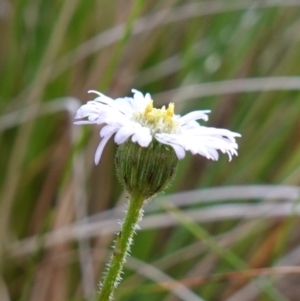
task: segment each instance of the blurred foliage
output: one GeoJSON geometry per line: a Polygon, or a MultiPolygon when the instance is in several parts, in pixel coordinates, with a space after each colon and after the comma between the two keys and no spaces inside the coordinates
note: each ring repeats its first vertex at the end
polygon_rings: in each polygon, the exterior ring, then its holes
{"type": "Polygon", "coordinates": [[[156,200],[148,206],[124,274],[124,280],[117,291],[116,300],[190,300],[221,301],[258,300],[299,301],[300,239],[298,228],[300,167],[299,113],[300,109],[300,1],[282,0],[159,1],[127,0],[110,1],[78,0],[53,1],[19,0],[15,1],[1,0],[0,5],[0,115],[0,196],[0,301],[68,301],[93,300],[120,219],[127,199],[114,174],[115,145],[110,141],[98,167],[93,164],[94,151],[99,141],[99,127],[77,127],[72,124],[76,109],[91,98],[86,92],[92,88],[114,97],[129,95],[132,88],[151,93],[155,104],[160,105],[175,102],[177,113],[182,114],[195,109],[212,109],[208,125],[228,128],[242,134],[239,144],[239,155],[230,162],[223,154],[218,162],[212,162],[198,156],[189,155],[179,163],[177,176],[163,201],[156,200]]]}

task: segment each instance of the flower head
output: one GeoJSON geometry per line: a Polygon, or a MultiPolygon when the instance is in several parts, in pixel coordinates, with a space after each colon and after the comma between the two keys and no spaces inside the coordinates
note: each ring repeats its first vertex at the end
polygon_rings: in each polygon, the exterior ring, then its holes
{"type": "Polygon", "coordinates": [[[89,91],[99,95],[95,99],[80,107],[74,119],[79,119],[88,118],[85,120],[76,121],[75,124],[106,124],[99,133],[102,139],[95,153],[95,164],[99,163],[104,148],[109,139],[115,134],[114,140],[119,146],[130,139],[133,142],[144,148],[149,147],[152,141],[166,146],[170,146],[174,151],[178,159],[182,159],[185,155],[185,151],[189,151],[193,154],[199,154],[213,160],[218,160],[218,151],[228,154],[230,161],[233,155],[237,155],[238,146],[234,138],[242,135],[228,130],[202,126],[196,120],[202,120],[207,121],[209,111],[195,111],[182,116],[174,114],[174,104],[170,103],[168,107],[163,106],[160,110],[153,107],[153,101],[148,93],[144,95],[140,92],[132,89],[133,97],[118,98],[114,100],[96,91],[89,91]]]}

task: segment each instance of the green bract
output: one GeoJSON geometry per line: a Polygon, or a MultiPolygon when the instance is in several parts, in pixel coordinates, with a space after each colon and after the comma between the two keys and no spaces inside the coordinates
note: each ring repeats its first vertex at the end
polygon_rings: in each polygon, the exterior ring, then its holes
{"type": "Polygon", "coordinates": [[[131,195],[139,195],[147,199],[163,191],[170,182],[175,174],[178,159],[173,149],[170,147],[153,140],[151,144],[147,147],[141,147],[139,144],[128,141],[119,146],[116,155],[116,167],[117,175],[120,181],[131,195]]]}

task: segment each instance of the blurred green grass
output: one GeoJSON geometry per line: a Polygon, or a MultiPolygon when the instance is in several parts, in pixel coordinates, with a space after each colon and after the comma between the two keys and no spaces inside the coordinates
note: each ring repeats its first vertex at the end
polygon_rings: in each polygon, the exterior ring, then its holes
{"type": "Polygon", "coordinates": [[[300,264],[299,213],[300,147],[299,142],[300,72],[300,0],[270,1],[124,1],[39,1],[27,0],[10,2],[2,0],[0,4],[0,111],[0,195],[0,300],[61,301],[93,300],[102,273],[127,199],[114,174],[114,144],[109,142],[99,166],[93,164],[94,151],[99,139],[99,128],[73,126],[72,122],[77,108],[88,100],[87,90],[96,89],[113,97],[129,95],[132,88],[151,93],[155,102],[160,105],[175,101],[177,113],[183,114],[193,109],[212,109],[208,125],[228,128],[242,134],[239,144],[239,155],[229,163],[225,155],[217,163],[190,154],[180,162],[176,178],[163,199],[155,200],[148,206],[124,273],[124,279],[116,295],[116,300],[203,300],[207,301],[272,300],[299,300],[299,277],[293,268],[300,264]],[[230,279],[229,272],[269,267],[268,276],[245,277],[242,273],[230,279]],[[171,209],[163,205],[165,200],[174,203],[182,218],[175,219],[171,209]],[[274,271],[277,266],[290,267],[290,271],[274,271]],[[233,264],[228,255],[237,259],[241,264],[233,264]],[[206,281],[191,282],[200,277],[207,277],[206,281]],[[224,278],[213,277],[224,272],[224,278]]]}

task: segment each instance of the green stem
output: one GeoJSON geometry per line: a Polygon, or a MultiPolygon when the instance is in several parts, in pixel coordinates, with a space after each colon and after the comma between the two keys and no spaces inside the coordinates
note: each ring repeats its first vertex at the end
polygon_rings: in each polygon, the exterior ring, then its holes
{"type": "Polygon", "coordinates": [[[139,196],[132,196],[129,202],[128,209],[123,223],[120,231],[115,241],[114,250],[110,262],[108,266],[108,270],[102,285],[100,293],[98,297],[98,301],[108,301],[113,299],[114,290],[120,282],[122,269],[127,255],[130,250],[130,247],[133,241],[133,236],[135,232],[136,226],[138,222],[142,216],[142,208],[145,201],[143,197],[139,196]]]}

